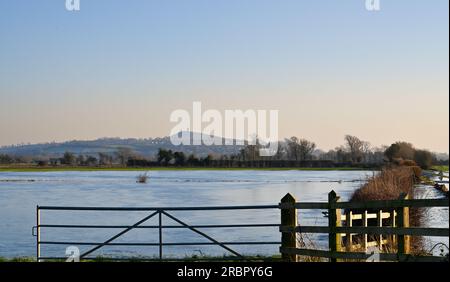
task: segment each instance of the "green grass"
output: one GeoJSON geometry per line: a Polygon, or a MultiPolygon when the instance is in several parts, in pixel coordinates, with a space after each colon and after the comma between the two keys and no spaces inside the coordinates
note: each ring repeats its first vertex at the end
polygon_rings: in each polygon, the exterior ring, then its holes
{"type": "Polygon", "coordinates": [[[256,170],[269,171],[284,171],[288,170],[311,171],[349,171],[370,170],[374,169],[366,168],[343,167],[335,168],[334,167],[328,168],[300,168],[296,167],[276,168],[222,168],[200,167],[150,167],[152,168],[144,167],[64,167],[66,166],[58,167],[39,167],[35,166],[33,167],[29,166],[25,167],[4,166],[0,166],[0,172],[47,172],[70,171],[199,171],[204,170],[219,171],[223,170],[232,171],[256,170]]]}
{"type": "Polygon", "coordinates": [[[433,165],[432,170],[434,170],[442,172],[447,172],[449,171],[449,167],[448,165],[446,166],[442,165],[444,166],[434,166],[433,165]]]}
{"type": "Polygon", "coordinates": [[[0,263],[3,262],[36,262],[36,259],[31,257],[24,257],[8,258],[0,257],[0,263]]]}

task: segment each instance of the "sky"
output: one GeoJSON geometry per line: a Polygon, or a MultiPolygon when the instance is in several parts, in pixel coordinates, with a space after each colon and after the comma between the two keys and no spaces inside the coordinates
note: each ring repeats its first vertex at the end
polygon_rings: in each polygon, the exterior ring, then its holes
{"type": "Polygon", "coordinates": [[[65,0],[0,0],[0,145],[73,140],[88,140],[103,137],[145,138],[167,136],[175,125],[169,121],[171,112],[178,109],[192,110],[192,103],[200,100],[204,109],[279,110],[279,138],[296,136],[314,141],[320,149],[330,149],[344,143],[344,135],[351,134],[368,141],[374,146],[387,145],[399,140],[412,142],[416,147],[442,152],[449,152],[449,0],[380,0],[380,11],[368,11],[363,0],[81,0],[80,12],[65,10],[65,0]]]}

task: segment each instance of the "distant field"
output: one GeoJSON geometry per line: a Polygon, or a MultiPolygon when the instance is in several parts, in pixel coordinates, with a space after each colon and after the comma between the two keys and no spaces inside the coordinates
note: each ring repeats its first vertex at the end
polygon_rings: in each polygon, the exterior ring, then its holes
{"type": "Polygon", "coordinates": [[[0,166],[0,172],[44,172],[67,171],[158,171],[177,170],[186,171],[193,170],[191,171],[202,170],[261,170],[272,171],[289,170],[312,171],[341,171],[364,170],[368,170],[370,169],[356,168],[347,167],[335,168],[300,168],[296,167],[290,168],[226,168],[195,167],[153,167],[149,168],[143,167],[48,167],[26,166],[0,166]]]}
{"type": "Polygon", "coordinates": [[[434,166],[431,168],[438,171],[447,172],[449,171],[449,166],[434,166]]]}

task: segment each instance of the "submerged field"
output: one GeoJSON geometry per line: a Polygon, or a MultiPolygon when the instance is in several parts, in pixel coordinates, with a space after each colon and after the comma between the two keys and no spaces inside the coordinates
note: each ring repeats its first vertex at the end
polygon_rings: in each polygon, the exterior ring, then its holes
{"type": "MultiPolygon", "coordinates": [[[[122,206],[126,207],[147,206],[157,207],[194,206],[263,205],[276,205],[286,193],[291,193],[300,201],[326,201],[328,192],[334,190],[345,200],[372,175],[373,171],[325,171],[291,170],[183,170],[150,170],[150,181],[146,184],[136,183],[136,178],[142,171],[121,170],[117,171],[44,171],[0,172],[0,257],[31,257],[35,255],[35,237],[31,237],[31,229],[36,221],[36,205],[79,206],[122,206]]],[[[278,210],[251,210],[249,211],[192,211],[186,212],[176,211],[172,214],[189,224],[231,224],[254,223],[279,223],[280,214],[278,210]]],[[[99,212],[95,213],[46,211],[41,214],[42,224],[97,224],[130,225],[149,214],[144,212],[99,212]]],[[[262,228],[231,228],[202,230],[219,241],[280,241],[280,234],[277,227],[266,227],[262,228]]],[[[41,231],[42,240],[90,242],[102,242],[121,230],[76,230],[72,229],[60,230],[48,228],[41,231]]],[[[213,246],[166,246],[163,253],[169,258],[200,256],[222,256],[228,253],[219,247],[213,246]]],[[[154,257],[158,251],[157,247],[148,246],[140,247],[115,246],[100,249],[93,256],[135,257],[140,256],[154,257]]],[[[168,229],[163,232],[164,242],[205,242],[205,239],[186,229],[168,229]]],[[[134,230],[122,238],[117,239],[117,242],[158,242],[157,230],[151,229],[134,230]]],[[[278,245],[249,246],[234,246],[233,248],[244,254],[269,256],[278,255],[278,245]]],[[[306,211],[299,212],[299,223],[306,225],[324,225],[327,220],[320,211],[306,211]]],[[[42,253],[46,256],[65,256],[65,245],[49,246],[42,246],[42,253]]],[[[441,227],[448,224],[448,209],[446,219],[440,210],[433,214],[433,223],[441,227]]],[[[314,238],[319,247],[326,247],[327,235],[320,235],[314,238]]],[[[428,191],[424,188],[427,197],[440,197],[432,190],[428,191]]],[[[168,218],[164,218],[163,223],[171,225],[176,224],[168,218]]],[[[156,219],[147,224],[156,225],[156,219]]],[[[86,250],[87,246],[80,246],[81,251],[86,250]]]]}
{"type": "Polygon", "coordinates": [[[289,170],[308,171],[351,171],[372,170],[370,169],[366,169],[347,167],[314,168],[307,168],[309,167],[301,168],[296,167],[290,168],[291,167],[281,168],[225,168],[191,167],[123,167],[119,166],[115,167],[96,167],[74,166],[67,167],[63,166],[49,167],[27,166],[0,166],[0,172],[37,172],[80,171],[212,171],[233,171],[252,170],[275,171],[285,171],[289,170]]]}

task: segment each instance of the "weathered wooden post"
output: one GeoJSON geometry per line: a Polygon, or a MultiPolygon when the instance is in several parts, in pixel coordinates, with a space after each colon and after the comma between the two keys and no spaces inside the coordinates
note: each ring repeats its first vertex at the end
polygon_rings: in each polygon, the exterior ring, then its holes
{"type": "MultiPolygon", "coordinates": [[[[396,225],[401,228],[409,227],[409,207],[402,207],[397,209],[397,223],[396,225]]],[[[410,252],[410,236],[408,235],[398,235],[397,238],[397,242],[398,254],[409,254],[410,252]]],[[[399,198],[401,200],[406,200],[409,198],[408,194],[402,193],[399,198]]]]}
{"type": "MultiPolygon", "coordinates": [[[[331,191],[328,195],[328,202],[329,208],[328,212],[329,226],[330,231],[329,232],[329,248],[332,253],[335,253],[341,251],[342,245],[341,238],[341,234],[336,232],[335,227],[341,227],[341,209],[336,209],[335,205],[339,200],[339,198],[335,192],[336,191],[331,191]]],[[[331,257],[330,262],[337,262],[337,259],[331,257]]]]}
{"type": "MultiPolygon", "coordinates": [[[[351,253],[353,245],[353,239],[352,241],[353,234],[349,232],[347,232],[346,235],[346,251],[351,253]]],[[[352,211],[348,211],[346,214],[346,226],[348,227],[352,227],[353,219],[353,213],[352,211]]]]}
{"type": "MultiPolygon", "coordinates": [[[[297,225],[297,211],[295,207],[296,199],[288,192],[281,200],[282,209],[281,210],[281,227],[287,227],[292,228],[292,232],[282,232],[281,239],[282,242],[281,247],[284,248],[297,248],[297,233],[295,229],[297,225]]],[[[297,262],[297,255],[293,254],[284,254],[283,252],[282,257],[283,261],[293,262],[297,262]]]]}
{"type": "MultiPolygon", "coordinates": [[[[368,227],[368,211],[366,210],[364,210],[362,214],[362,226],[364,227],[368,227]]],[[[367,253],[368,245],[368,237],[367,233],[364,233],[363,236],[363,240],[362,245],[365,253],[366,251],[367,253]]]]}
{"type": "MultiPolygon", "coordinates": [[[[383,212],[381,208],[380,211],[379,209],[376,215],[377,217],[377,225],[378,227],[382,227],[383,225],[383,212]]],[[[383,249],[383,236],[384,235],[380,234],[378,236],[378,246],[380,251],[384,250],[383,249]]]]}
{"type": "MultiPolygon", "coordinates": [[[[391,224],[392,227],[396,227],[396,213],[395,209],[390,212],[391,224]]],[[[397,239],[395,234],[391,235],[391,240],[392,244],[396,244],[397,243],[397,239]]]]}

